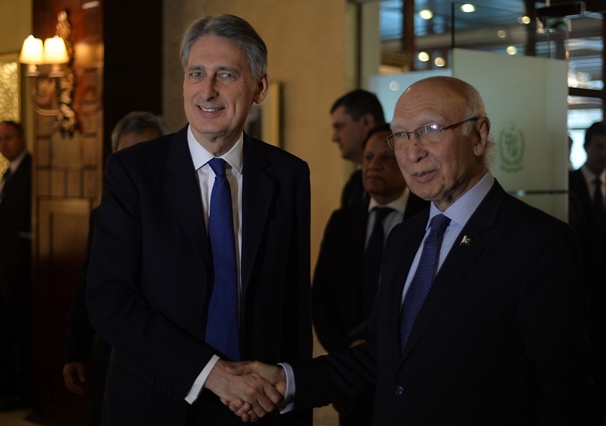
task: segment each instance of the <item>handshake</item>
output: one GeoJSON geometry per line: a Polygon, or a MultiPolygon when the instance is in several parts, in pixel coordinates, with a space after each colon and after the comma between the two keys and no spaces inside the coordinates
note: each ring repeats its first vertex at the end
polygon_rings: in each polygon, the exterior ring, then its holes
{"type": "Polygon", "coordinates": [[[232,362],[221,359],[216,364],[207,379],[204,386],[220,397],[221,401],[244,422],[255,422],[270,412],[280,407],[283,402],[286,389],[286,378],[283,368],[277,366],[265,364],[257,361],[232,362]]]}

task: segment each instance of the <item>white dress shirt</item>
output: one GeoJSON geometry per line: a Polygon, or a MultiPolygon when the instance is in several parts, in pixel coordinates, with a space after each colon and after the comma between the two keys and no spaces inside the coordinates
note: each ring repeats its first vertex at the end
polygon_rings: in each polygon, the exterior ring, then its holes
{"type": "MultiPolygon", "coordinates": [[[[242,211],[241,207],[242,203],[243,161],[243,135],[241,135],[235,145],[225,154],[220,157],[226,161],[226,177],[230,186],[232,198],[232,207],[236,248],[236,260],[238,272],[239,302],[241,297],[241,286],[240,263],[242,240],[242,211]]],[[[199,144],[193,134],[190,127],[188,127],[187,136],[190,153],[193,161],[193,167],[197,174],[203,207],[205,224],[207,230],[212,189],[215,179],[215,175],[208,163],[214,156],[199,144]]],[[[220,358],[215,354],[198,376],[186,397],[186,401],[191,404],[197,399],[202,388],[212,369],[220,358]]]]}

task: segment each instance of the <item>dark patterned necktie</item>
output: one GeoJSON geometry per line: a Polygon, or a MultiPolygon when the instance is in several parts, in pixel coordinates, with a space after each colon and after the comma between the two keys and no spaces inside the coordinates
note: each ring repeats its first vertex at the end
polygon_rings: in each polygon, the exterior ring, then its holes
{"type": "Polygon", "coordinates": [[[0,179],[6,183],[7,182],[9,181],[12,175],[12,170],[11,172],[10,166],[4,173],[2,179],[0,179]]]}
{"type": "Polygon", "coordinates": [[[368,319],[373,308],[379,278],[384,242],[384,232],[383,221],[394,209],[387,207],[376,207],[370,212],[374,214],[375,221],[372,232],[367,243],[364,255],[363,274],[363,319],[368,319]]]}
{"type": "Polygon", "coordinates": [[[421,308],[431,286],[434,277],[436,273],[440,249],[444,233],[451,220],[442,214],[433,217],[430,226],[430,232],[424,243],[419,263],[414,276],[405,297],[400,319],[400,338],[401,352],[403,352],[415,320],[417,315],[421,308]]]}
{"type": "Polygon", "coordinates": [[[596,177],[593,183],[595,187],[594,190],[593,204],[595,224],[598,232],[603,232],[603,228],[605,219],[605,212],[604,199],[601,187],[603,183],[600,178],[596,177]]]}
{"type": "Polygon", "coordinates": [[[215,174],[215,181],[211,193],[209,223],[209,232],[213,257],[214,273],[214,280],[212,294],[208,310],[208,316],[206,334],[206,342],[232,360],[240,360],[238,316],[238,288],[234,233],[230,185],[225,174],[225,160],[218,158],[214,158],[208,162],[215,174]]]}

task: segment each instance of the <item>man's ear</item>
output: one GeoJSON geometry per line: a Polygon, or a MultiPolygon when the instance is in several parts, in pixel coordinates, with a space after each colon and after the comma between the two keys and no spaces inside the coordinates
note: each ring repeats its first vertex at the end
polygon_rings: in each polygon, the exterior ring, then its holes
{"type": "Polygon", "coordinates": [[[366,130],[367,132],[374,128],[376,125],[375,120],[373,115],[369,113],[365,113],[360,119],[363,126],[366,130]]]}
{"type": "Polygon", "coordinates": [[[267,74],[264,74],[259,80],[257,83],[257,89],[253,99],[256,104],[260,103],[264,100],[267,95],[269,88],[269,80],[267,74]]]}
{"type": "Polygon", "coordinates": [[[477,134],[473,149],[474,149],[474,154],[479,157],[483,155],[485,151],[487,146],[490,129],[490,120],[486,117],[481,117],[476,123],[475,131],[477,134]]]}

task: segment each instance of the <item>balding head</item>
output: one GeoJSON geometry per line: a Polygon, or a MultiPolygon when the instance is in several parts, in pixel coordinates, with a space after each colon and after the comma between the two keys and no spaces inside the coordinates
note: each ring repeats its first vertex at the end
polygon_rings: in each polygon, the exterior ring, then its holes
{"type": "Polygon", "coordinates": [[[478,182],[487,170],[487,158],[490,124],[480,95],[470,84],[456,78],[439,76],[421,80],[411,85],[401,96],[397,102],[391,127],[396,136],[393,140],[400,141],[395,146],[398,163],[411,191],[422,198],[434,202],[439,209],[444,210],[478,182]]]}

